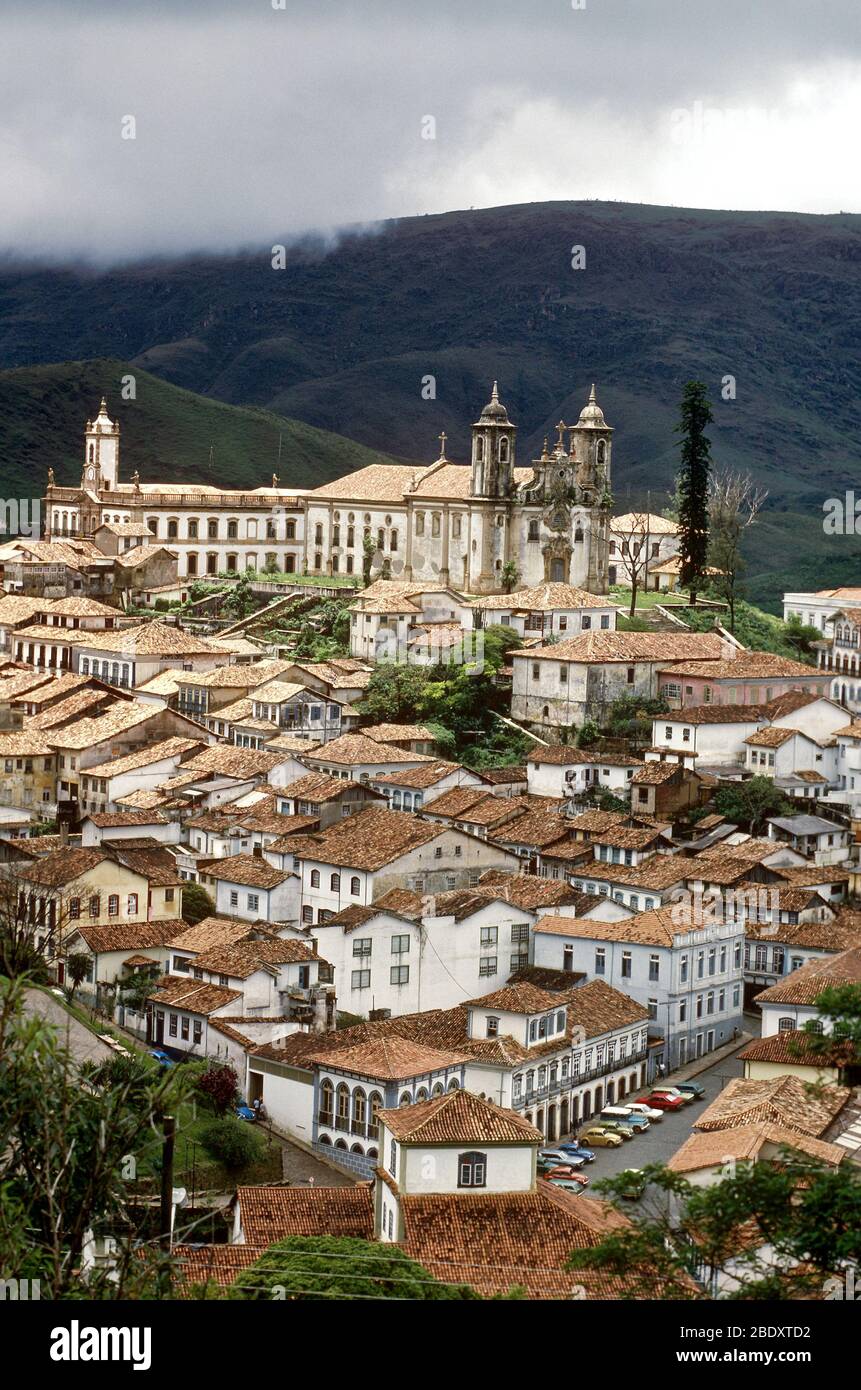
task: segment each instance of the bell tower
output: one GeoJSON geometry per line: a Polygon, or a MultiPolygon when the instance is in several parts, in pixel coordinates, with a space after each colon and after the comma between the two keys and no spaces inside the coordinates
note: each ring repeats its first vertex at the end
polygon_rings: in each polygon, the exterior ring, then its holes
{"type": "Polygon", "coordinates": [[[571,427],[569,450],[572,463],[576,464],[579,484],[587,488],[596,488],[600,495],[608,488],[611,472],[611,460],[613,428],[606,424],[603,412],[596,399],[596,389],[593,383],[588,402],[581,412],[577,424],[571,427]]]}
{"type": "Polygon", "coordinates": [[[508,499],[513,493],[516,426],[510,422],[506,408],[499,400],[497,384],[494,380],[491,399],[482,411],[479,420],[472,425],[472,478],[471,495],[478,498],[508,499]]]}
{"type": "Polygon", "coordinates": [[[112,489],[118,482],[120,442],[120,425],[108,416],[105,397],[101,401],[99,412],[95,419],[86,422],[84,457],[81,486],[83,490],[95,492],[112,489]]]}

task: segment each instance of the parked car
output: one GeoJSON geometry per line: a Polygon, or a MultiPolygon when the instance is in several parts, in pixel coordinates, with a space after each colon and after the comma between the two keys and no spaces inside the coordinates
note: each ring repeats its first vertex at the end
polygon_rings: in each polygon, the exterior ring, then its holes
{"type": "Polygon", "coordinates": [[[691,1103],[695,1098],[692,1094],[684,1092],[678,1088],[670,1086],[657,1086],[653,1087],[653,1094],[666,1094],[680,1099],[684,1104],[691,1103]]]}
{"type": "Polygon", "coordinates": [[[625,1140],[629,1140],[633,1139],[635,1135],[635,1131],[632,1126],[625,1124],[621,1121],[605,1119],[601,1114],[596,1117],[596,1123],[605,1129],[618,1134],[625,1140]]]}
{"type": "Polygon", "coordinates": [[[571,1162],[571,1156],[560,1149],[546,1149],[538,1151],[538,1166],[540,1170],[571,1162]]]}
{"type": "Polygon", "coordinates": [[[599,1119],[611,1122],[617,1122],[625,1124],[639,1132],[647,1131],[650,1127],[648,1118],[644,1116],[635,1114],[629,1107],[607,1106],[600,1112],[599,1119]]]}
{"type": "Polygon", "coordinates": [[[650,1107],[655,1107],[664,1111],[674,1112],[683,1109],[685,1102],[679,1097],[664,1093],[653,1093],[647,1097],[646,1102],[650,1107]]]}
{"type": "Polygon", "coordinates": [[[642,1115],[652,1123],[662,1121],[664,1116],[664,1111],[649,1106],[642,1102],[631,1102],[628,1107],[632,1113],[642,1115]]]}
{"type": "Polygon", "coordinates": [[[623,1143],[622,1137],[618,1134],[605,1127],[590,1126],[581,1133],[580,1138],[587,1142],[591,1147],[621,1147],[623,1143]]]}
{"type": "Polygon", "coordinates": [[[577,1143],[568,1141],[559,1144],[559,1148],[566,1154],[573,1158],[582,1157],[588,1163],[594,1162],[596,1156],[593,1151],[577,1143]]]}
{"type": "Polygon", "coordinates": [[[554,1181],[554,1186],[561,1188],[563,1190],[578,1194],[582,1191],[582,1185],[574,1180],[564,1179],[554,1181]]]}
{"type": "Polygon", "coordinates": [[[569,1165],[561,1165],[558,1167],[550,1170],[542,1175],[546,1180],[555,1182],[563,1180],[568,1181],[573,1181],[582,1186],[588,1185],[589,1181],[588,1177],[579,1173],[569,1165]]]}
{"type": "Polygon", "coordinates": [[[700,1099],[704,1098],[706,1093],[703,1085],[695,1081],[679,1082],[675,1089],[683,1093],[689,1093],[696,1099],[700,1099]]]}
{"type": "Polygon", "coordinates": [[[157,1061],[159,1065],[165,1068],[173,1067],[176,1063],[167,1053],[160,1049],[151,1049],[148,1055],[157,1061]]]}

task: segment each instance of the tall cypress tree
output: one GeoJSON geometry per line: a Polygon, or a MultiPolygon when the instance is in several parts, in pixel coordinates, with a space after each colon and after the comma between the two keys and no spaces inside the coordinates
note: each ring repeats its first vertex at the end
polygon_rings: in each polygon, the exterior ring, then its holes
{"type": "Polygon", "coordinates": [[[691,602],[695,604],[698,590],[705,575],[709,534],[709,519],[708,500],[711,463],[710,442],[704,430],[714,420],[705,384],[698,381],[688,381],[684,387],[677,433],[681,435],[681,458],[677,479],[678,515],[680,530],[680,588],[689,590],[691,602]]]}

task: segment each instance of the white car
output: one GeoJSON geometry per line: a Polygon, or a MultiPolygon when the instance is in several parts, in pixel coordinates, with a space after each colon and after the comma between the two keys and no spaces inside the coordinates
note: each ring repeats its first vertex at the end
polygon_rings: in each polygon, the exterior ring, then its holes
{"type": "Polygon", "coordinates": [[[665,1094],[680,1100],[686,1104],[697,1098],[690,1093],[682,1091],[675,1087],[659,1085],[652,1086],[652,1092],[658,1094],[665,1094]]]}
{"type": "Polygon", "coordinates": [[[650,1123],[662,1121],[664,1117],[664,1112],[656,1109],[640,1102],[627,1102],[627,1108],[633,1113],[648,1119],[650,1123]]]}

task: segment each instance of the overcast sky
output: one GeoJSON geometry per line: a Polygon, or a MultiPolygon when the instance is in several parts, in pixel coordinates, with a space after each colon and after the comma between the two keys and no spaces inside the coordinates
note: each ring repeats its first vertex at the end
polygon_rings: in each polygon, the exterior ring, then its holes
{"type": "Polygon", "coordinates": [[[861,0],[584,0],[463,0],[17,0],[3,0],[0,73],[0,249],[65,259],[124,260],[146,254],[268,245],[291,234],[412,214],[549,199],[592,198],[718,208],[861,212],[857,147],[861,116],[861,0]],[[135,139],[122,139],[124,117],[135,117],[135,139]]]}

